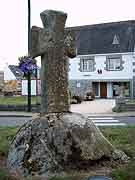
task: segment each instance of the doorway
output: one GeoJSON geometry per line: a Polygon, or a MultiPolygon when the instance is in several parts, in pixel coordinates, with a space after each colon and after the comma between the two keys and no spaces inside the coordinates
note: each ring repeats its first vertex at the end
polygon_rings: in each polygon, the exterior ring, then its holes
{"type": "Polygon", "coordinates": [[[107,83],[105,82],[100,82],[100,97],[102,98],[106,98],[107,96],[107,83]]]}

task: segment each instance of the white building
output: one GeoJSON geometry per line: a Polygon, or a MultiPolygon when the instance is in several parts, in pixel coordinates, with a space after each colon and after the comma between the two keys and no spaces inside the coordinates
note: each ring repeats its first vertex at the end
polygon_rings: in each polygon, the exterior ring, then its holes
{"type": "Polygon", "coordinates": [[[125,22],[120,22],[101,24],[70,28],[75,32],[76,36],[76,42],[77,46],[78,54],[76,58],[70,60],[69,83],[72,94],[85,95],[89,91],[93,91],[97,97],[105,98],[124,97],[131,97],[135,96],[135,57],[134,53],[135,41],[135,21],[123,21],[125,22]]]}
{"type": "MultiPolygon", "coordinates": [[[[41,95],[41,80],[39,79],[35,79],[31,80],[31,94],[32,96],[36,96],[41,95]]],[[[24,96],[28,95],[28,81],[25,79],[23,79],[22,82],[22,95],[26,95],[24,96]]]]}
{"type": "MultiPolygon", "coordinates": [[[[4,80],[7,84],[8,82],[8,89],[5,90],[8,91],[10,86],[10,91],[15,91],[17,95],[28,95],[28,89],[27,87],[28,83],[27,79],[25,79],[23,72],[20,70],[18,66],[14,65],[8,65],[7,63],[4,69],[4,80]]],[[[31,95],[35,96],[36,95],[40,95],[41,93],[41,88],[40,73],[40,69],[38,69],[37,72],[37,79],[34,73],[31,76],[31,95]]]]}

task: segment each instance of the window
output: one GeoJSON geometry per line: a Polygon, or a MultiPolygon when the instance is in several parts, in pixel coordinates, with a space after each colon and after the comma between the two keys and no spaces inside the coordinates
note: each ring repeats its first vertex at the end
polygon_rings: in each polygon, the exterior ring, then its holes
{"type": "Polygon", "coordinates": [[[113,84],[112,88],[113,86],[113,97],[117,97],[115,96],[122,97],[129,97],[130,95],[130,82],[113,82],[112,86],[113,84]]]}
{"type": "Polygon", "coordinates": [[[94,63],[94,57],[82,57],[80,60],[80,70],[83,72],[93,72],[94,70],[95,61],[94,63]]]}
{"type": "Polygon", "coordinates": [[[107,57],[107,70],[112,71],[117,71],[122,70],[122,65],[121,56],[115,56],[117,57],[110,56],[112,57],[107,57]]]}
{"type": "Polygon", "coordinates": [[[116,45],[119,44],[119,36],[115,34],[115,36],[114,36],[112,44],[116,45]]]}

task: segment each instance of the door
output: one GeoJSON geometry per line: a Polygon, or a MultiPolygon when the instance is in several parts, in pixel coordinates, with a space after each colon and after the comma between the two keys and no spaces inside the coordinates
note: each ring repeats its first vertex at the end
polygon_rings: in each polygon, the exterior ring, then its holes
{"type": "Polygon", "coordinates": [[[107,83],[105,82],[100,82],[100,97],[102,98],[106,98],[107,96],[107,83]]]}

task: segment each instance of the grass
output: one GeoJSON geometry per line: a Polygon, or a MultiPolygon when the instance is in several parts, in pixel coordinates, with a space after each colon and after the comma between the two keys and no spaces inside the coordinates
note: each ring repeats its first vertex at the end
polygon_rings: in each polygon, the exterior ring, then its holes
{"type": "MultiPolygon", "coordinates": [[[[8,105],[13,104],[19,105],[23,104],[27,104],[28,103],[27,100],[27,96],[0,96],[0,104],[10,104],[8,105]]],[[[41,97],[39,96],[32,96],[31,99],[31,103],[33,104],[37,104],[38,103],[39,104],[41,100],[41,97]]],[[[73,99],[72,98],[71,103],[75,102],[73,103],[76,104],[78,100],[80,103],[81,99],[73,99]]]]}
{"type": "MultiPolygon", "coordinates": [[[[1,97],[0,98],[0,104],[27,104],[27,96],[3,96],[1,97]]],[[[32,104],[36,104],[38,102],[39,104],[40,100],[40,97],[36,96],[32,96],[31,101],[32,104]]]]}
{"type": "Polygon", "coordinates": [[[8,176],[9,176],[8,170],[5,168],[1,168],[0,166],[0,180],[8,180],[8,176]]]}
{"type": "Polygon", "coordinates": [[[10,143],[14,136],[17,130],[17,128],[15,127],[0,127],[0,155],[3,156],[7,156],[8,151],[10,143]]]}
{"type": "Polygon", "coordinates": [[[135,157],[135,137],[134,139],[135,135],[135,126],[130,126],[128,127],[115,127],[101,128],[101,130],[105,137],[117,148],[123,150],[126,154],[132,158],[133,157],[135,157]]]}
{"type": "Polygon", "coordinates": [[[120,167],[119,168],[112,171],[112,177],[116,179],[117,180],[135,180],[135,161],[131,161],[130,163],[124,166],[120,167]]]}
{"type": "MultiPolygon", "coordinates": [[[[129,164],[123,165],[120,167],[112,171],[112,176],[114,179],[115,180],[135,180],[135,159],[134,161],[135,153],[135,126],[131,126],[133,127],[115,127],[111,128],[111,127],[104,128],[100,128],[102,132],[107,138],[115,147],[124,151],[127,155],[131,157],[132,161],[129,164]]],[[[0,155],[1,155],[7,156],[8,148],[9,150],[9,145],[18,128],[16,127],[0,127],[0,155]]],[[[82,180],[86,179],[86,173],[88,176],[88,172],[81,172],[81,174],[78,170],[78,172],[66,173],[68,174],[61,176],[63,175],[51,177],[47,180],[82,180]]],[[[7,170],[3,168],[0,168],[0,180],[6,180],[6,178],[7,170]]],[[[30,179],[32,180],[34,178],[30,179]]]]}

